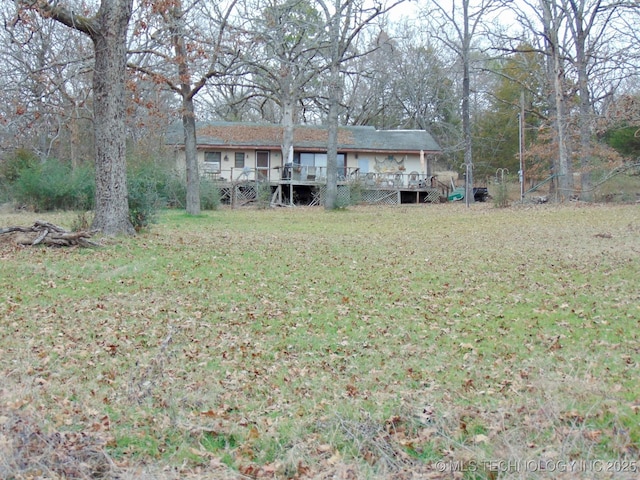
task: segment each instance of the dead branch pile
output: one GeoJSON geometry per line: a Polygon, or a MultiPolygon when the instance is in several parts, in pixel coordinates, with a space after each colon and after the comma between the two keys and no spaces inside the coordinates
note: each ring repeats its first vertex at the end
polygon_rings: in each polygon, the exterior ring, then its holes
{"type": "Polygon", "coordinates": [[[13,226],[12,227],[0,228],[0,242],[8,241],[15,244],[31,246],[40,245],[63,247],[79,246],[82,247],[96,247],[99,245],[88,239],[96,232],[90,231],[82,231],[70,232],[60,227],[50,223],[42,221],[36,221],[33,226],[29,227],[13,226]]]}
{"type": "Polygon", "coordinates": [[[116,478],[114,464],[105,452],[105,445],[115,442],[101,422],[92,426],[89,432],[69,432],[46,429],[38,419],[21,410],[0,408],[0,437],[3,441],[0,445],[0,478],[22,479],[35,478],[60,479],[116,478]]]}

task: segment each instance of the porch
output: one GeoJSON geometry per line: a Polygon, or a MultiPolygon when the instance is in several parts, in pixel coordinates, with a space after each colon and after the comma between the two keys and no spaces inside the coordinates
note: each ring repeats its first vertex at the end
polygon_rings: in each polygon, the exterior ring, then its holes
{"type": "MultiPolygon", "coordinates": [[[[314,167],[294,165],[274,168],[275,172],[245,168],[239,173],[231,170],[227,178],[221,173],[209,173],[205,171],[202,177],[216,182],[219,186],[222,202],[235,207],[259,201],[273,205],[300,206],[309,206],[324,205],[327,175],[326,167],[314,167]]],[[[387,205],[434,203],[445,201],[450,191],[449,186],[437,180],[437,176],[422,174],[416,171],[408,172],[369,172],[362,174],[358,168],[340,168],[338,172],[337,187],[337,205],[345,205],[357,203],[387,205]]]]}

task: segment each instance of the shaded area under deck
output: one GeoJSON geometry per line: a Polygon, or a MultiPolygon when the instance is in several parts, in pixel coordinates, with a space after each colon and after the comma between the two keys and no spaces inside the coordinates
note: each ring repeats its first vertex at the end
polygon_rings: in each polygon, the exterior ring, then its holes
{"type": "MultiPolygon", "coordinates": [[[[234,206],[240,206],[258,201],[272,205],[295,206],[314,206],[323,205],[326,188],[326,184],[317,182],[287,181],[274,182],[248,180],[236,182],[220,182],[219,186],[222,203],[234,206]]],[[[361,182],[345,181],[337,183],[337,205],[362,204],[397,205],[403,204],[438,203],[447,200],[448,188],[441,186],[440,188],[423,186],[410,187],[406,186],[374,185],[367,185],[361,182]]]]}

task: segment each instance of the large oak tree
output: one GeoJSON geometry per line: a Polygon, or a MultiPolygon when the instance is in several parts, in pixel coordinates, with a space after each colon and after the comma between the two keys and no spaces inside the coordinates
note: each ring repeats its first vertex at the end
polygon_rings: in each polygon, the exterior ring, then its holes
{"type": "Polygon", "coordinates": [[[126,178],[126,135],[125,122],[126,110],[125,99],[127,39],[127,30],[132,11],[133,0],[102,0],[97,11],[93,13],[81,14],[72,10],[70,5],[60,2],[51,2],[44,0],[15,0],[20,7],[37,11],[44,17],[50,18],[88,36],[92,41],[94,49],[93,91],[94,101],[93,114],[95,142],[96,194],[93,228],[107,235],[128,234],[136,233],[129,218],[128,198],[126,178]]]}

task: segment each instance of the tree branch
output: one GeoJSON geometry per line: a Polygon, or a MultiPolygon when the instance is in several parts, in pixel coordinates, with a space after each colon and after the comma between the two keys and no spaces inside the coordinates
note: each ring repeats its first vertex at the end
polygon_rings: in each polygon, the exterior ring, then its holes
{"type": "Polygon", "coordinates": [[[38,11],[42,16],[50,18],[58,22],[85,34],[94,39],[98,35],[99,31],[95,18],[78,15],[74,11],[58,5],[58,1],[38,0],[14,0],[17,5],[27,9],[38,11]]]}

